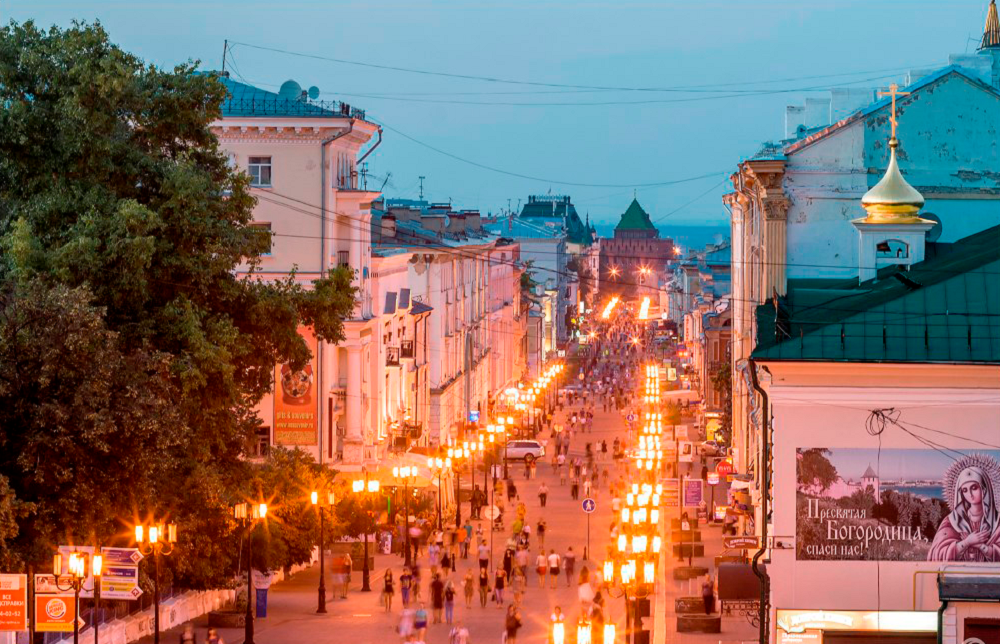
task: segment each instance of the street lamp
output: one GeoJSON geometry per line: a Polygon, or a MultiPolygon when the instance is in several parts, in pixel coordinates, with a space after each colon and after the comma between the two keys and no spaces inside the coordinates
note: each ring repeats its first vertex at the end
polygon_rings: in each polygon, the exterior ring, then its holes
{"type": "MultiPolygon", "coordinates": [[[[159,644],[159,608],[160,592],[159,588],[160,570],[160,556],[169,556],[173,551],[177,538],[177,524],[166,524],[151,522],[148,527],[139,523],[135,527],[135,540],[138,549],[143,556],[153,555],[154,563],[154,644],[159,644]]],[[[252,644],[252,640],[248,640],[248,644],[252,644]]]]}
{"type": "Polygon", "coordinates": [[[268,509],[267,503],[259,503],[253,504],[244,502],[233,505],[233,516],[237,523],[245,529],[248,550],[247,571],[247,599],[245,617],[245,629],[244,644],[254,644],[254,619],[252,611],[253,598],[252,577],[252,535],[257,522],[265,520],[268,509]]]}
{"type": "MultiPolygon", "coordinates": [[[[453,465],[452,469],[455,479],[455,488],[456,508],[455,523],[456,529],[461,526],[460,477],[459,465],[471,456],[471,452],[468,441],[466,441],[463,447],[448,447],[447,452],[448,458],[452,459],[453,465]]],[[[474,472],[472,477],[474,480],[474,472]]]]}
{"type": "Polygon", "coordinates": [[[318,593],[318,607],[316,613],[323,614],[327,613],[326,606],[325,563],[325,556],[324,531],[325,533],[324,507],[333,508],[335,501],[334,493],[328,490],[325,495],[325,505],[320,505],[321,497],[319,491],[313,490],[310,496],[311,504],[316,508],[319,515],[320,532],[319,543],[319,559],[320,569],[318,593]]]}
{"type": "Polygon", "coordinates": [[[436,471],[438,482],[438,501],[437,516],[438,530],[442,530],[442,475],[444,471],[451,467],[451,459],[447,457],[443,459],[440,457],[429,457],[427,463],[429,469],[431,470],[432,474],[436,471]]]}
{"type": "Polygon", "coordinates": [[[415,482],[417,471],[416,466],[405,466],[399,467],[397,466],[392,469],[393,476],[397,483],[402,483],[404,490],[405,535],[405,566],[411,566],[411,554],[409,512],[409,498],[410,496],[409,487],[411,483],[415,482]]]}
{"type": "MultiPolygon", "coordinates": [[[[80,606],[80,594],[81,590],[91,591],[83,585],[88,575],[87,554],[82,552],[71,552],[68,561],[69,585],[64,587],[60,582],[62,566],[62,554],[54,554],[53,563],[55,586],[62,591],[74,590],[74,607],[73,638],[74,644],[79,644],[80,606]]],[[[94,577],[93,589],[95,600],[95,616],[94,620],[95,644],[98,642],[99,630],[96,617],[99,606],[100,592],[100,580],[102,573],[103,557],[95,553],[91,558],[90,574],[94,577]]]]}
{"type": "MultiPolygon", "coordinates": [[[[369,474],[365,470],[363,479],[355,479],[352,483],[352,489],[355,493],[360,495],[377,493],[380,488],[380,482],[376,479],[369,479],[369,474]]],[[[361,590],[364,592],[370,592],[370,572],[368,548],[368,526],[366,524],[364,534],[364,559],[362,571],[362,586],[361,590]]],[[[368,499],[366,497],[365,511],[367,516],[371,519],[367,503],[368,499]]]]}

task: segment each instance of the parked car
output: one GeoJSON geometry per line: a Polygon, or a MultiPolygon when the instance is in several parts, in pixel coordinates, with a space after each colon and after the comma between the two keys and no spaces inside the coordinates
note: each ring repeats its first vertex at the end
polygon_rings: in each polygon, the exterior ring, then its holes
{"type": "Polygon", "coordinates": [[[714,440],[710,440],[702,442],[700,447],[701,453],[707,456],[715,456],[723,454],[725,449],[724,445],[714,440]]]}
{"type": "Polygon", "coordinates": [[[531,463],[537,459],[541,458],[545,455],[544,447],[537,440],[513,440],[508,442],[506,450],[506,455],[508,460],[523,460],[527,463],[531,463]]]}

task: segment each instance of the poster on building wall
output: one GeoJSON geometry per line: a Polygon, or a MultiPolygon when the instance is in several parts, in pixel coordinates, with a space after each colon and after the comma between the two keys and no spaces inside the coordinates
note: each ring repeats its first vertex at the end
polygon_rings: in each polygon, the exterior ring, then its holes
{"type": "Polygon", "coordinates": [[[797,448],[796,555],[799,560],[844,560],[1000,562],[1000,450],[894,449],[797,448]]]}
{"type": "Polygon", "coordinates": [[[275,375],[274,414],[274,443],[278,445],[295,446],[307,446],[316,445],[318,440],[318,401],[316,375],[317,371],[317,340],[312,330],[307,327],[300,327],[299,332],[312,354],[312,358],[307,362],[301,370],[293,370],[288,362],[276,364],[275,375]]]}

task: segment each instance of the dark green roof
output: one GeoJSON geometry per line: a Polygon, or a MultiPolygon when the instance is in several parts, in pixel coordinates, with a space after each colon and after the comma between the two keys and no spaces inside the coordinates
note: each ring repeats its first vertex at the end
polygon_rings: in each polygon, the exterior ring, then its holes
{"type": "Polygon", "coordinates": [[[911,266],[909,271],[897,265],[880,270],[878,278],[861,284],[847,280],[789,281],[788,295],[777,300],[777,316],[774,301],[757,308],[759,343],[752,357],[762,360],[871,362],[891,362],[1000,363],[1000,226],[996,226],[946,246],[929,259],[911,266]]]}
{"type": "Polygon", "coordinates": [[[593,242],[595,237],[592,230],[584,224],[569,196],[546,196],[529,196],[529,200],[522,208],[520,217],[528,219],[540,219],[551,218],[563,220],[566,230],[568,242],[588,246],[593,242]]]}
{"type": "Polygon", "coordinates": [[[643,209],[635,197],[628,208],[622,215],[620,220],[615,229],[616,230],[657,230],[651,221],[649,216],[643,209]]]}

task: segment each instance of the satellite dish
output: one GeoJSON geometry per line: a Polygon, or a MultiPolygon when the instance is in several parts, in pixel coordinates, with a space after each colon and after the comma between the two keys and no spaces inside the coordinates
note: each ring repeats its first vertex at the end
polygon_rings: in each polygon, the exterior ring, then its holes
{"type": "Polygon", "coordinates": [[[320,92],[319,88],[315,86],[311,86],[308,90],[308,97],[312,100],[316,100],[319,96],[320,92]]]}
{"type": "Polygon", "coordinates": [[[927,242],[936,242],[940,237],[942,233],[943,227],[940,217],[932,213],[922,212],[919,216],[924,219],[930,220],[935,222],[934,226],[924,234],[927,242]]]}
{"type": "Polygon", "coordinates": [[[293,80],[286,80],[281,86],[278,93],[279,94],[279,98],[287,100],[298,100],[302,94],[302,89],[300,85],[293,80]]]}

